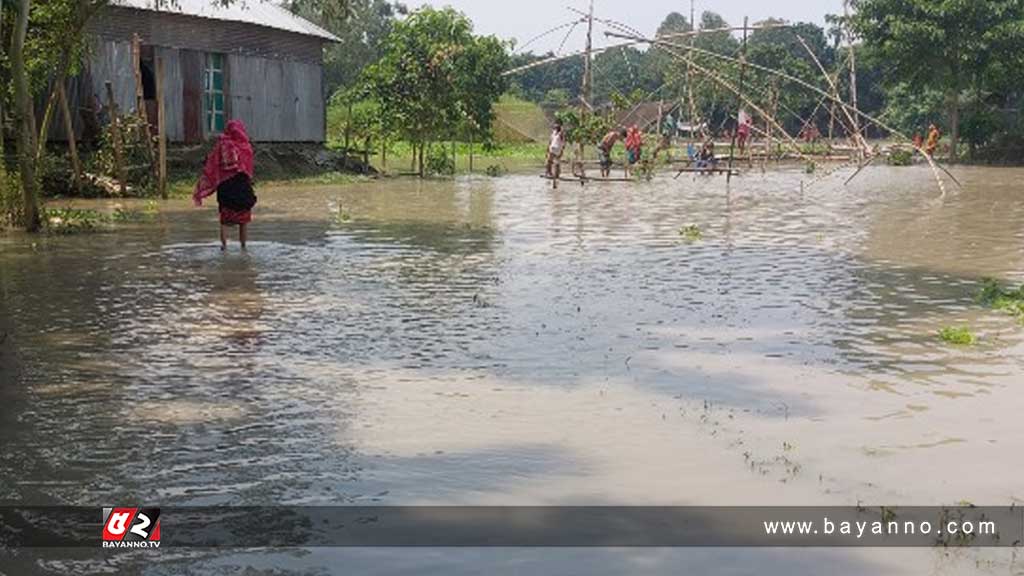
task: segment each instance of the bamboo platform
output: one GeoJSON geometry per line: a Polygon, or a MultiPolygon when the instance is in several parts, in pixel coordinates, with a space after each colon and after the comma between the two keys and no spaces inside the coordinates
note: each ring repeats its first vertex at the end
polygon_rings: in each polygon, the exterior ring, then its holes
{"type": "MultiPolygon", "coordinates": [[[[715,167],[711,168],[683,167],[685,168],[675,169],[678,174],[687,173],[716,174],[729,174],[730,170],[727,168],[719,168],[715,167]]],[[[741,174],[738,170],[733,169],[730,175],[737,176],[741,174]]]]}
{"type": "MultiPolygon", "coordinates": [[[[606,178],[598,177],[562,176],[557,179],[563,182],[607,182],[630,183],[636,182],[637,180],[633,178],[618,178],[612,177],[606,178]]],[[[540,177],[547,180],[554,180],[554,177],[542,174],[540,177]]]]}

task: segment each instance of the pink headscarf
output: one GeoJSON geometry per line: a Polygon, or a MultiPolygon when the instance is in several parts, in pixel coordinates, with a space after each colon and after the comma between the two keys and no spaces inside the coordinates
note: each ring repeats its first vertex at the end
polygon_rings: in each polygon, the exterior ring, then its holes
{"type": "Polygon", "coordinates": [[[252,180],[254,172],[254,157],[253,150],[244,125],[240,120],[231,120],[227,124],[223,133],[219,138],[217,143],[206,159],[205,167],[195,188],[193,199],[196,206],[201,206],[204,198],[214,194],[221,183],[240,173],[244,173],[252,180]]]}

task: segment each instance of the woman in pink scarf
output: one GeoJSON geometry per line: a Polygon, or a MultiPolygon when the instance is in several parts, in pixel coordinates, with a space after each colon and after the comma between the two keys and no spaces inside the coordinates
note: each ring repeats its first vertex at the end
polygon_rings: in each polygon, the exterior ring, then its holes
{"type": "Polygon", "coordinates": [[[252,218],[251,211],[257,201],[252,186],[254,159],[253,150],[243,123],[238,120],[231,120],[227,124],[223,133],[219,138],[214,148],[207,157],[203,172],[195,188],[193,198],[196,206],[201,206],[203,199],[216,193],[220,217],[220,235],[222,250],[227,248],[227,227],[235,225],[239,225],[239,238],[241,246],[245,250],[247,239],[247,226],[252,218]]]}

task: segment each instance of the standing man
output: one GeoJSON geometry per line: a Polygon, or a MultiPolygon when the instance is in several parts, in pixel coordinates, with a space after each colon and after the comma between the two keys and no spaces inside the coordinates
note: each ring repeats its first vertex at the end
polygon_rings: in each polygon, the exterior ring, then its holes
{"type": "Polygon", "coordinates": [[[565,142],[565,136],[563,126],[561,120],[556,120],[553,126],[549,144],[546,166],[546,176],[553,180],[553,188],[557,189],[558,187],[561,169],[561,159],[564,152],[565,142]]]}
{"type": "Polygon", "coordinates": [[[623,129],[609,131],[604,137],[598,146],[598,156],[601,168],[601,176],[607,179],[610,175],[612,162],[611,159],[611,152],[618,140],[626,138],[626,130],[623,129]]]}

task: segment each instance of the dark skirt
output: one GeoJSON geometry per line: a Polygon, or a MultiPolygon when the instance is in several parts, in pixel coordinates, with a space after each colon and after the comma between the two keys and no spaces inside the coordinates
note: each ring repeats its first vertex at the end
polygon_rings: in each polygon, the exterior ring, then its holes
{"type": "Polygon", "coordinates": [[[221,225],[237,225],[249,223],[252,218],[251,211],[258,201],[247,174],[240,173],[218,185],[217,194],[221,225]]]}

